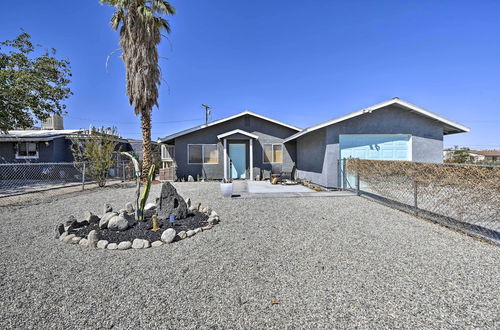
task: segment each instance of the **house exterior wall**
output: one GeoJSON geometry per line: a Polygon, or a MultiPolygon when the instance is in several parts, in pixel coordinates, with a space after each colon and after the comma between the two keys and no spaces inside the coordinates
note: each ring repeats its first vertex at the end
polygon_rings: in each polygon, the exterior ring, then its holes
{"type": "MultiPolygon", "coordinates": [[[[39,151],[38,158],[22,159],[16,159],[15,146],[18,142],[0,142],[0,163],[45,163],[54,162],[58,163],[63,162],[73,162],[73,157],[71,147],[72,142],[70,138],[63,137],[59,137],[47,142],[42,141],[40,142],[32,141],[38,143],[38,149],[39,151]]],[[[130,151],[132,149],[129,143],[119,142],[116,148],[121,147],[120,151],[130,151]]],[[[19,142],[30,142],[27,138],[19,142]]]]}
{"type": "Polygon", "coordinates": [[[392,106],[385,108],[328,126],[298,138],[297,143],[297,178],[309,180],[317,184],[327,187],[339,187],[338,161],[340,156],[339,135],[346,134],[412,134],[411,146],[412,160],[418,162],[432,162],[441,163],[443,158],[442,154],[443,146],[443,129],[441,124],[423,116],[392,106]],[[324,151],[323,153],[314,151],[305,151],[304,148],[316,148],[324,151]]]}
{"type": "MultiPolygon", "coordinates": [[[[32,141],[38,143],[38,158],[22,159],[16,159],[15,147],[18,142],[0,142],[0,163],[30,163],[53,162],[59,162],[66,161],[66,155],[69,149],[69,144],[66,148],[66,142],[64,137],[61,137],[47,142],[41,141],[42,142],[32,141]]],[[[31,142],[27,140],[20,140],[20,142],[31,142]]],[[[71,156],[71,151],[68,152],[71,156]]],[[[67,161],[72,161],[72,156],[71,159],[67,161]]]]}
{"type": "Polygon", "coordinates": [[[15,156],[14,143],[10,142],[0,142],[0,163],[11,163],[16,161],[15,156]]]}
{"type": "MultiPolygon", "coordinates": [[[[200,178],[215,179],[224,179],[224,169],[223,140],[219,140],[216,136],[236,129],[240,129],[258,136],[259,138],[253,141],[253,171],[254,177],[258,175],[265,177],[269,177],[271,170],[275,172],[285,171],[290,172],[294,169],[295,152],[295,143],[284,145],[283,152],[283,164],[263,164],[263,143],[283,143],[284,139],[296,133],[297,131],[250,115],[243,116],[181,136],[175,139],[175,159],[177,167],[177,178],[186,178],[191,174],[195,179],[199,174],[200,178]],[[188,144],[217,144],[219,160],[217,164],[188,164],[188,144]]],[[[231,142],[247,143],[247,178],[249,178],[249,163],[250,159],[249,154],[248,137],[239,135],[227,137],[228,141],[228,149],[231,142]]],[[[229,172],[229,163],[227,166],[229,172]]]]}

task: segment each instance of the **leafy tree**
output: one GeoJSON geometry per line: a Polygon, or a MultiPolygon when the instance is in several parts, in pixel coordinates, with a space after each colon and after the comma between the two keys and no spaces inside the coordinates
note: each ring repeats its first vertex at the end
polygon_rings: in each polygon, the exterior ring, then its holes
{"type": "Polygon", "coordinates": [[[114,7],[115,11],[109,23],[115,31],[120,27],[120,45],[122,49],[122,58],[125,64],[126,72],[126,86],[129,103],[134,106],[135,115],[141,115],[141,123],[143,143],[143,153],[142,176],[146,177],[152,164],[151,125],[151,115],[153,106],[158,106],[158,87],[160,83],[161,73],[158,63],[159,57],[157,48],[161,40],[163,30],[170,34],[170,23],[163,17],[175,14],[175,10],[168,1],[160,0],[100,0],[101,4],[108,4],[114,7]]]}
{"type": "Polygon", "coordinates": [[[75,167],[79,169],[83,172],[83,163],[85,163],[85,174],[97,182],[99,187],[104,187],[108,177],[109,169],[115,166],[116,158],[116,154],[119,150],[117,148],[117,143],[118,136],[116,128],[112,128],[111,131],[99,130],[83,131],[75,135],[72,139],[71,151],[73,155],[75,167]]]}
{"type": "Polygon", "coordinates": [[[62,114],[66,106],[61,102],[73,94],[68,86],[71,76],[69,59],[56,59],[56,49],[45,50],[40,56],[36,56],[36,49],[42,46],[32,44],[29,34],[22,32],[16,39],[0,42],[0,131],[4,132],[10,129],[33,126],[36,119],[43,120],[52,114],[62,114]]]}

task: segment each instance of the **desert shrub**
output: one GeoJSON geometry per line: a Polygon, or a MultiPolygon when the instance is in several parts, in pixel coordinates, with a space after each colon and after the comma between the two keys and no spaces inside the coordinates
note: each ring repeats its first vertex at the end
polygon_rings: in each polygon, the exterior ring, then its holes
{"type": "Polygon", "coordinates": [[[101,130],[97,130],[85,131],[77,134],[71,138],[72,143],[71,148],[74,160],[75,167],[83,172],[83,165],[85,162],[85,175],[96,181],[100,188],[105,186],[108,177],[109,169],[113,168],[116,162],[116,156],[118,140],[117,131],[113,128],[105,133],[101,130]]]}

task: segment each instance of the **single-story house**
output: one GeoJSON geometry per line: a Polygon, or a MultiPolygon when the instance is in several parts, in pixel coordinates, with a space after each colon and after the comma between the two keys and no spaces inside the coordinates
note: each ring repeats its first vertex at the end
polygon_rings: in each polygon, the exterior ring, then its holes
{"type": "Polygon", "coordinates": [[[165,166],[175,166],[177,178],[185,178],[189,176],[212,179],[254,179],[258,176],[263,177],[269,177],[270,173],[290,172],[294,169],[295,149],[294,144],[284,146],[284,139],[302,130],[298,128],[284,123],[249,111],[245,111],[235,115],[191,128],[168,136],[159,140],[162,145],[162,159],[165,166]]]}
{"type": "Polygon", "coordinates": [[[469,151],[469,153],[472,157],[474,162],[495,163],[500,163],[500,150],[473,150],[469,151]]]}
{"type": "Polygon", "coordinates": [[[324,187],[333,188],[341,186],[339,160],[351,157],[386,160],[403,160],[442,163],[443,135],[468,132],[469,128],[395,97],[389,100],[307,128],[301,129],[248,111],[174,134],[159,140],[162,145],[162,157],[168,166],[176,166],[177,177],[181,178],[189,175],[215,179],[255,179],[257,175],[266,178],[272,172],[293,172],[295,178],[305,179],[324,187]]]}
{"type": "MultiPolygon", "coordinates": [[[[72,139],[84,130],[67,129],[61,130],[33,130],[11,130],[6,133],[0,133],[0,163],[46,163],[50,162],[52,163],[73,162],[73,157],[71,150],[72,139]]],[[[121,151],[133,151],[126,139],[118,139],[118,145],[121,151]]]]}
{"type": "Polygon", "coordinates": [[[452,162],[478,163],[487,164],[500,164],[500,150],[471,150],[467,148],[462,149],[452,149],[444,150],[443,154],[445,161],[452,162]]]}
{"type": "MultiPolygon", "coordinates": [[[[129,143],[132,150],[132,153],[138,160],[142,161],[143,157],[143,140],[135,139],[127,139],[128,143],[129,143]]],[[[153,157],[160,157],[159,144],[155,141],[151,141],[152,147],[153,157]]]]}
{"type": "Polygon", "coordinates": [[[80,130],[71,130],[67,129],[59,130],[13,130],[6,133],[0,133],[0,163],[7,163],[44,162],[71,162],[73,159],[70,147],[71,143],[70,137],[80,132],[80,130]]]}
{"type": "MultiPolygon", "coordinates": [[[[16,130],[11,130],[5,133],[0,132],[0,163],[54,163],[73,162],[73,157],[71,150],[72,139],[78,136],[78,134],[86,132],[84,129],[64,129],[62,116],[52,115],[41,123],[41,127],[35,127],[30,129],[16,130]]],[[[117,147],[122,151],[132,151],[132,148],[126,139],[121,138],[117,138],[117,147]]],[[[88,129],[94,129],[93,127],[88,129]]]]}

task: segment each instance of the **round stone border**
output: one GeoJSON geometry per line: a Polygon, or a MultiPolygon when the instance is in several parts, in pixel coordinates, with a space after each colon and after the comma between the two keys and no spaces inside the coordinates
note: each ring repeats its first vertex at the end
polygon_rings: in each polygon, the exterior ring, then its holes
{"type": "MultiPolygon", "coordinates": [[[[201,203],[202,202],[196,201],[192,206],[189,197],[186,201],[189,211],[197,210],[208,215],[208,226],[200,227],[190,230],[177,232],[172,228],[168,228],[162,233],[161,240],[150,242],[145,239],[136,238],[132,242],[128,241],[123,241],[119,243],[110,243],[106,240],[97,240],[97,234],[95,230],[90,231],[87,237],[79,237],[74,234],[69,234],[64,224],[61,224],[56,227],[56,238],[66,244],[79,245],[86,248],[105,250],[134,250],[159,247],[174,242],[176,238],[179,240],[183,240],[192,237],[201,232],[212,229],[220,220],[219,215],[208,206],[202,208],[201,203]]],[[[94,217],[96,216],[87,211],[85,218],[94,217]]],[[[70,215],[70,220],[74,219],[74,217],[70,215]]],[[[110,206],[107,203],[105,207],[110,206]]]]}

